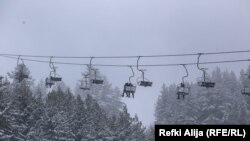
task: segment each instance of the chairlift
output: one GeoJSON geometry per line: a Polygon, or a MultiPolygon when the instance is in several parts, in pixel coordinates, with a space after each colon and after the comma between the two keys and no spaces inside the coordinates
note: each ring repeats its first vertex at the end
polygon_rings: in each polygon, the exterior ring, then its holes
{"type": "Polygon", "coordinates": [[[244,95],[250,96],[250,88],[245,86],[241,91],[241,94],[244,95]]]}
{"type": "Polygon", "coordinates": [[[182,95],[182,98],[185,99],[185,96],[188,95],[189,95],[190,91],[190,87],[184,86],[186,85],[182,83],[178,85],[177,88],[177,99],[180,99],[182,95]]]}
{"type": "Polygon", "coordinates": [[[210,82],[206,80],[207,81],[199,81],[198,84],[199,86],[209,88],[214,88],[215,86],[215,82],[210,82]]]}
{"type": "Polygon", "coordinates": [[[90,90],[91,85],[90,85],[89,81],[88,74],[84,74],[84,79],[81,80],[81,84],[80,89],[85,90],[90,90]]]}
{"type": "Polygon", "coordinates": [[[3,85],[3,78],[5,77],[1,76],[0,77],[0,87],[4,86],[3,85]]]}
{"type": "MultiPolygon", "coordinates": [[[[250,87],[246,85],[246,82],[244,82],[244,86],[242,90],[241,91],[242,96],[243,95],[247,95],[250,96],[250,87]]],[[[249,74],[245,74],[245,77],[246,75],[248,79],[250,79],[249,76],[249,74]]]]}
{"type": "Polygon", "coordinates": [[[249,79],[250,79],[250,74],[248,73],[249,74],[243,74],[248,77],[246,78],[249,79]]]}
{"type": "Polygon", "coordinates": [[[142,73],[142,77],[137,79],[137,82],[139,86],[150,87],[152,87],[153,82],[149,81],[146,77],[145,79],[145,71],[147,70],[143,69],[139,69],[139,60],[141,56],[139,56],[137,62],[137,70],[141,72],[142,73]]]}
{"type": "Polygon", "coordinates": [[[28,78],[29,76],[25,74],[21,73],[22,74],[18,74],[16,77],[16,80],[17,78],[20,83],[21,81],[28,78]]]}
{"type": "Polygon", "coordinates": [[[25,79],[29,78],[29,75],[25,74],[24,69],[25,64],[24,63],[23,59],[21,59],[19,58],[22,56],[19,56],[17,60],[17,66],[21,67],[20,70],[16,75],[16,79],[20,82],[25,79]],[[22,62],[20,65],[19,61],[21,60],[22,62]]]}
{"type": "Polygon", "coordinates": [[[97,69],[91,69],[94,70],[94,79],[92,79],[92,83],[95,84],[103,84],[104,80],[98,79],[97,76],[97,69]]]}
{"type": "Polygon", "coordinates": [[[213,88],[215,87],[215,82],[210,81],[207,77],[206,79],[206,72],[207,68],[200,68],[199,65],[200,58],[202,54],[200,52],[198,57],[197,64],[197,68],[203,72],[203,78],[202,76],[201,80],[198,80],[198,84],[200,87],[213,88]]]}
{"type": "Polygon", "coordinates": [[[136,90],[136,86],[131,83],[131,78],[135,77],[134,76],[134,72],[132,66],[130,66],[131,70],[133,74],[133,75],[129,77],[129,82],[125,83],[124,86],[122,97],[124,97],[126,93],[126,97],[130,97],[131,93],[133,98],[134,98],[134,95],[136,90]]]}
{"type": "Polygon", "coordinates": [[[91,80],[91,83],[94,84],[100,84],[98,85],[103,84],[104,80],[99,79],[97,76],[97,69],[94,69],[92,67],[92,61],[94,57],[91,57],[89,67],[88,65],[89,70],[89,74],[91,77],[92,72],[91,74],[92,70],[94,71],[94,79],[91,80]]]}
{"type": "Polygon", "coordinates": [[[185,80],[184,80],[187,76],[188,78],[189,73],[188,75],[188,69],[187,71],[186,65],[183,64],[182,66],[184,67],[186,71],[186,75],[182,77],[182,83],[180,83],[177,87],[177,94],[176,92],[177,96],[177,99],[180,99],[182,97],[183,100],[187,94],[188,95],[190,92],[190,87],[186,86],[185,84],[185,80]]]}
{"type": "Polygon", "coordinates": [[[56,72],[56,66],[55,68],[53,61],[52,63],[52,58],[54,57],[51,57],[50,61],[50,65],[49,65],[52,70],[50,73],[50,80],[54,82],[58,82],[62,81],[62,77],[59,76],[56,72]]]}
{"type": "Polygon", "coordinates": [[[59,82],[62,81],[62,78],[57,75],[53,72],[51,72],[50,76],[50,80],[55,82],[59,82]]]}
{"type": "Polygon", "coordinates": [[[55,82],[51,80],[52,79],[47,77],[45,80],[45,84],[46,88],[51,88],[55,83],[55,82]]]}

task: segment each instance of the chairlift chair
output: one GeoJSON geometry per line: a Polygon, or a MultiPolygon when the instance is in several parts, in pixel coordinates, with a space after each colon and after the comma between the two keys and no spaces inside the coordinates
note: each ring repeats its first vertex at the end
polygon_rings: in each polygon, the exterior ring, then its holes
{"type": "Polygon", "coordinates": [[[203,78],[202,76],[201,80],[198,81],[198,85],[201,87],[210,88],[214,88],[216,83],[209,80],[206,76],[206,72],[207,68],[200,68],[199,64],[200,62],[199,63],[200,59],[200,58],[202,54],[203,53],[199,53],[198,59],[197,62],[197,68],[201,71],[203,72],[203,78]]]}
{"type": "Polygon", "coordinates": [[[0,87],[4,86],[3,85],[3,78],[5,77],[1,76],[0,77],[0,87]]]}
{"type": "Polygon", "coordinates": [[[93,79],[92,82],[94,84],[103,84],[104,81],[102,80],[97,79],[93,79]]]}
{"type": "Polygon", "coordinates": [[[45,80],[45,84],[46,88],[51,88],[55,83],[50,79],[52,78],[48,78],[48,76],[45,80]]]}
{"type": "Polygon", "coordinates": [[[62,79],[61,77],[50,76],[50,80],[55,82],[59,82],[63,80],[62,79]]]}
{"type": "Polygon", "coordinates": [[[24,71],[24,67],[25,65],[23,60],[24,59],[20,59],[21,56],[19,56],[17,60],[17,66],[21,67],[19,71],[16,75],[16,79],[20,82],[25,79],[29,78],[29,75],[25,74],[24,71]],[[22,62],[20,65],[19,61],[21,60],[22,62]]]}
{"type": "Polygon", "coordinates": [[[123,98],[125,95],[125,93],[127,97],[130,97],[131,93],[133,98],[134,98],[134,95],[136,91],[136,86],[135,86],[131,83],[125,83],[122,96],[123,98]]]}
{"type": "Polygon", "coordinates": [[[29,78],[29,76],[23,72],[23,67],[21,71],[20,69],[20,72],[16,73],[15,78],[20,82],[25,79],[29,78]]]}
{"type": "Polygon", "coordinates": [[[51,71],[50,76],[50,80],[55,82],[59,82],[62,81],[62,77],[60,77],[60,76],[55,73],[57,72],[51,71]]]}
{"type": "Polygon", "coordinates": [[[97,76],[97,69],[93,69],[94,71],[94,79],[92,79],[92,83],[95,84],[103,84],[104,80],[98,79],[97,76]]]}
{"type": "Polygon", "coordinates": [[[50,67],[52,70],[50,73],[50,80],[54,82],[58,82],[62,81],[62,77],[59,76],[56,72],[56,67],[55,67],[53,62],[52,61],[53,56],[52,58],[51,56],[50,63],[50,67]]]}
{"type": "Polygon", "coordinates": [[[210,88],[214,88],[215,84],[214,82],[207,82],[203,81],[205,82],[198,82],[198,84],[202,87],[210,88]]]}
{"type": "MultiPolygon", "coordinates": [[[[248,82],[244,82],[244,86],[242,90],[241,91],[242,96],[243,95],[247,95],[250,96],[250,86],[246,86],[248,85],[246,83],[248,82]]],[[[245,74],[245,77],[246,75],[249,80],[250,78],[249,79],[250,75],[249,74],[245,74]]]]}
{"type": "Polygon", "coordinates": [[[178,85],[177,88],[177,95],[178,95],[177,99],[180,99],[180,96],[184,97],[182,98],[184,99],[186,95],[189,95],[190,91],[190,87],[185,86],[185,85],[186,84],[182,83],[178,85]]]}
{"type": "Polygon", "coordinates": [[[245,87],[241,90],[241,94],[244,95],[250,96],[250,88],[249,87],[245,87]]]}
{"type": "Polygon", "coordinates": [[[91,74],[92,69],[94,72],[94,79],[91,80],[91,83],[94,84],[100,84],[98,85],[103,84],[104,80],[102,80],[98,78],[97,77],[97,69],[93,69],[92,66],[92,61],[94,57],[91,57],[89,67],[88,65],[89,71],[90,76],[91,74]]]}
{"type": "Polygon", "coordinates": [[[80,89],[85,90],[90,90],[90,86],[88,85],[87,81],[83,82],[82,80],[81,83],[80,89]],[[84,83],[85,83],[85,84],[84,85],[84,83]]]}
{"type": "Polygon", "coordinates": [[[134,95],[136,91],[136,86],[132,84],[131,79],[132,78],[134,77],[134,72],[132,66],[129,66],[131,70],[133,75],[129,77],[129,82],[125,83],[123,91],[123,95],[122,96],[124,97],[126,93],[127,98],[128,96],[129,98],[131,93],[133,98],[134,98],[134,95]]]}
{"type": "Polygon", "coordinates": [[[27,78],[25,79],[29,78],[29,75],[25,74],[24,72],[24,64],[22,64],[23,66],[21,66],[21,69],[19,73],[18,72],[19,76],[18,77],[22,79],[23,79],[27,78]]]}
{"type": "Polygon", "coordinates": [[[25,79],[27,79],[29,76],[25,74],[19,74],[17,77],[18,81],[20,82],[25,79]]]}
{"type": "Polygon", "coordinates": [[[153,82],[149,81],[146,81],[148,80],[144,78],[144,81],[142,78],[142,80],[137,82],[139,86],[150,87],[152,87],[153,82]]]}
{"type": "Polygon", "coordinates": [[[186,98],[184,97],[190,93],[190,87],[186,86],[185,83],[185,78],[189,76],[189,74],[187,68],[185,64],[182,64],[182,65],[184,68],[186,72],[186,75],[182,77],[182,82],[178,85],[177,86],[177,90],[176,95],[177,93],[177,99],[180,99],[181,95],[183,99],[186,98]]]}
{"type": "Polygon", "coordinates": [[[29,78],[30,77],[26,74],[23,73],[25,72],[20,72],[16,74],[15,78],[20,82],[24,80],[25,79],[29,78]]]}
{"type": "Polygon", "coordinates": [[[135,87],[132,83],[125,83],[124,88],[124,92],[127,93],[127,92],[130,93],[135,93],[136,89],[136,85],[135,87]]]}
{"type": "Polygon", "coordinates": [[[91,85],[90,84],[88,81],[88,75],[84,75],[84,79],[81,80],[81,84],[80,89],[85,90],[90,90],[91,85]]]}
{"type": "Polygon", "coordinates": [[[215,82],[212,82],[206,79],[205,81],[203,77],[202,80],[198,81],[198,84],[200,87],[213,88],[215,87],[215,82]]]}
{"type": "Polygon", "coordinates": [[[140,57],[139,55],[137,62],[137,70],[141,72],[142,73],[142,77],[137,79],[137,82],[139,86],[150,87],[152,87],[153,82],[149,81],[146,77],[145,79],[145,71],[147,70],[139,69],[139,61],[140,57]]]}

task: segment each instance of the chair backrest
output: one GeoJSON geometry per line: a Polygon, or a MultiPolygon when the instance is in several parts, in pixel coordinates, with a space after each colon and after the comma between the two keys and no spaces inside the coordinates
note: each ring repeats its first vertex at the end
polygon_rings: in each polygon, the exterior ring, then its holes
{"type": "Polygon", "coordinates": [[[103,80],[93,79],[92,82],[94,84],[103,84],[104,81],[103,80]]]}
{"type": "Polygon", "coordinates": [[[125,86],[125,92],[135,92],[136,90],[136,86],[125,86]]]}
{"type": "Polygon", "coordinates": [[[245,88],[241,90],[241,93],[244,95],[250,95],[250,88],[245,88]]]}
{"type": "Polygon", "coordinates": [[[198,82],[198,85],[202,87],[210,88],[214,88],[215,86],[215,82],[209,82],[201,81],[203,82],[198,82]]]}
{"type": "Polygon", "coordinates": [[[52,76],[50,77],[51,81],[56,81],[54,82],[62,81],[62,78],[60,77],[54,77],[52,76]]]}
{"type": "Polygon", "coordinates": [[[152,82],[148,81],[140,81],[139,84],[141,86],[147,87],[151,87],[152,86],[152,82]]]}

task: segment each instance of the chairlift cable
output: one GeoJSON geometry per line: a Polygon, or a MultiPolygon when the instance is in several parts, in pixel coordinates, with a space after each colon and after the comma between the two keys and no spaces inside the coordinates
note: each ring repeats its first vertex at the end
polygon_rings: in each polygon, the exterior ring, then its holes
{"type": "MultiPolygon", "coordinates": [[[[245,53],[250,53],[250,50],[242,50],[238,51],[230,51],[216,52],[212,52],[196,53],[178,54],[171,54],[153,55],[146,55],[142,56],[142,55],[139,57],[150,58],[155,58],[168,57],[191,56],[195,56],[201,54],[206,55],[210,55],[227,54],[245,53]]],[[[138,56],[53,56],[53,58],[57,58],[72,59],[77,59],[84,58],[82,59],[93,58],[108,59],[108,58],[112,59],[113,58],[138,58],[138,56]]],[[[6,54],[2,53],[0,56],[9,56],[16,57],[20,56],[28,58],[50,58],[51,56],[34,55],[30,55],[12,54],[6,54]]]]}
{"type": "MultiPolygon", "coordinates": [[[[183,64],[185,64],[187,66],[197,65],[197,62],[192,62],[194,63],[188,63],[172,64],[147,64],[141,65],[143,64],[138,65],[139,66],[146,67],[166,67],[175,66],[179,66],[183,64]]],[[[203,62],[198,63],[200,64],[215,64],[230,63],[245,62],[249,62],[250,60],[250,59],[241,59],[237,60],[231,60],[217,61],[203,62]]],[[[138,66],[137,65],[125,64],[126,65],[109,64],[92,64],[92,66],[107,67],[128,67],[133,66],[131,67],[136,67],[138,66]]],[[[77,63],[67,62],[63,62],[53,61],[54,64],[70,65],[83,66],[89,65],[90,64],[77,63]]],[[[42,63],[49,63],[51,62],[47,61],[31,59],[22,58],[22,60],[26,61],[42,63]]],[[[12,59],[18,59],[17,57],[7,56],[0,56],[1,57],[12,59]]]]}

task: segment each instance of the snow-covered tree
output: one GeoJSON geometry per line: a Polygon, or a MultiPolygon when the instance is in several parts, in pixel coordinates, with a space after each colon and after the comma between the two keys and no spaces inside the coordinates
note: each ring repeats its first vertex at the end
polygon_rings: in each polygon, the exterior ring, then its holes
{"type": "Polygon", "coordinates": [[[92,94],[86,94],[85,98],[79,95],[74,95],[68,87],[63,83],[58,84],[47,93],[43,81],[34,87],[28,68],[23,64],[19,64],[13,72],[9,73],[9,77],[13,80],[11,83],[6,79],[1,78],[0,93],[0,140],[23,141],[38,141],[42,140],[51,141],[99,141],[118,141],[122,140],[127,141],[145,141],[145,129],[137,116],[131,118],[125,107],[122,112],[119,108],[120,102],[118,97],[112,98],[118,90],[113,89],[109,83],[106,83],[102,86],[97,86],[93,89],[92,94]],[[21,78],[16,76],[25,76],[21,78]]]}
{"type": "MultiPolygon", "coordinates": [[[[109,83],[108,79],[104,76],[102,76],[100,72],[97,70],[96,74],[97,72],[98,79],[100,79],[104,80],[104,83],[101,85],[92,84],[91,87],[92,88],[88,91],[85,91],[80,89],[80,84],[77,84],[76,89],[76,95],[81,95],[84,100],[88,94],[92,96],[105,111],[106,112],[108,116],[112,117],[112,115],[118,115],[119,113],[122,109],[123,104],[121,101],[121,93],[119,89],[117,88],[113,88],[111,83],[109,83]]],[[[92,73],[89,77],[93,79],[94,78],[94,74],[92,73]]]]}
{"type": "MultiPolygon", "coordinates": [[[[209,77],[213,82],[217,82],[215,88],[201,88],[195,84],[191,84],[191,90],[190,95],[186,96],[185,100],[176,100],[176,85],[171,85],[168,87],[163,84],[162,90],[157,102],[155,111],[156,121],[157,124],[248,124],[250,123],[247,117],[249,116],[249,106],[247,98],[241,95],[241,83],[234,73],[226,71],[222,73],[219,68],[216,68],[209,77]]],[[[245,79],[241,78],[241,80],[246,81],[245,79]]]]}

